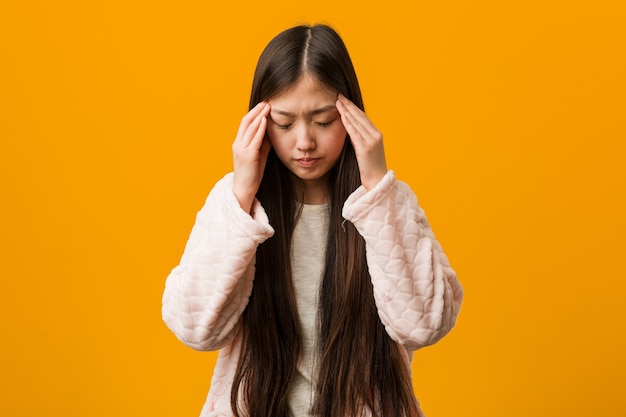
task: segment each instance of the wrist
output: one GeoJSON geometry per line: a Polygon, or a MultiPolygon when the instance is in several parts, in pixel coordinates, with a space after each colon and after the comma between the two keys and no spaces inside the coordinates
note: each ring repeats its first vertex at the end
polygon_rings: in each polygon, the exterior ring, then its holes
{"type": "Polygon", "coordinates": [[[370,172],[367,177],[362,177],[362,184],[365,189],[369,191],[376,187],[383,179],[387,173],[387,169],[383,169],[385,170],[380,170],[376,172],[370,172]]]}
{"type": "Polygon", "coordinates": [[[239,203],[240,207],[247,213],[249,214],[251,211],[254,200],[254,196],[252,198],[240,195],[234,188],[232,193],[236,196],[235,197],[239,203]]]}

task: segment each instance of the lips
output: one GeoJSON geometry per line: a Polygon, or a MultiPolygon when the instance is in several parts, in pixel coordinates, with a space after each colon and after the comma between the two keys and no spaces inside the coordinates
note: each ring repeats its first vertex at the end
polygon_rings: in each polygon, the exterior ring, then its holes
{"type": "Polygon", "coordinates": [[[315,165],[319,160],[319,158],[302,158],[296,160],[299,165],[303,167],[310,167],[315,165]]]}

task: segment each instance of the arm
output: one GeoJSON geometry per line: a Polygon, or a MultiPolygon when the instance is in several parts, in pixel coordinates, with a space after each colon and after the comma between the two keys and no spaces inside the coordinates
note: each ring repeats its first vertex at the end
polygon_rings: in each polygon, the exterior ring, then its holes
{"type": "Polygon", "coordinates": [[[233,175],[229,174],[217,183],[197,217],[179,265],[173,269],[167,279],[163,299],[162,313],[164,321],[180,340],[192,348],[200,350],[216,350],[229,343],[235,335],[240,317],[247,304],[252,288],[255,255],[258,245],[274,234],[260,202],[255,201],[252,207],[253,217],[244,211],[232,191],[233,175]]]}
{"type": "Polygon", "coordinates": [[[435,343],[454,327],[463,297],[463,292],[455,274],[428,224],[427,220],[412,191],[406,184],[395,180],[394,173],[390,170],[370,192],[361,187],[350,196],[344,206],[343,217],[352,222],[366,241],[367,259],[374,290],[374,295],[380,318],[391,338],[411,351],[435,343]]]}

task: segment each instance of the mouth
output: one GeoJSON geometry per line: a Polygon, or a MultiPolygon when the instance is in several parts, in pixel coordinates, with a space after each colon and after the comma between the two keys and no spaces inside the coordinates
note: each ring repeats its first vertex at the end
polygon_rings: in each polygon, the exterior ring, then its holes
{"type": "Polygon", "coordinates": [[[319,160],[319,158],[301,158],[296,160],[296,162],[301,166],[306,167],[310,167],[315,165],[319,160]]]}

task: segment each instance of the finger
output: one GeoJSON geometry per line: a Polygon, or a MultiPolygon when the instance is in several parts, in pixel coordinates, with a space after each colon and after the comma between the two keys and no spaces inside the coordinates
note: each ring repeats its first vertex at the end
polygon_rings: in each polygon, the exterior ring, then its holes
{"type": "Polygon", "coordinates": [[[354,126],[360,131],[367,135],[375,137],[379,133],[378,131],[369,118],[364,112],[348,99],[344,96],[340,94],[338,97],[338,101],[342,107],[339,111],[343,110],[348,116],[354,126]]]}
{"type": "Polygon", "coordinates": [[[260,114],[260,120],[258,126],[255,131],[253,131],[254,134],[250,142],[250,146],[252,146],[255,148],[259,148],[262,146],[265,136],[267,124],[267,117],[260,114]]]}
{"type": "Polygon", "coordinates": [[[360,134],[358,130],[352,121],[349,115],[342,106],[343,106],[339,101],[337,106],[339,110],[340,116],[343,124],[348,134],[352,140],[359,140],[360,134]]]}
{"type": "Polygon", "coordinates": [[[355,105],[346,99],[345,101],[340,101],[340,102],[344,109],[347,116],[354,126],[357,129],[361,132],[362,136],[367,139],[374,138],[378,136],[379,132],[365,113],[355,105]]]}
{"type": "Polygon", "coordinates": [[[269,112],[269,104],[267,104],[261,111],[247,126],[241,135],[236,140],[242,145],[240,146],[246,147],[251,145],[258,146],[258,141],[264,136],[266,129],[267,116],[269,112]]]}
{"type": "Polygon", "coordinates": [[[260,102],[254,107],[241,119],[240,126],[238,134],[243,134],[247,128],[255,119],[262,111],[265,106],[265,102],[260,102]]]}
{"type": "Polygon", "coordinates": [[[355,147],[360,148],[362,144],[366,143],[367,139],[363,136],[368,133],[364,132],[357,122],[345,108],[340,101],[337,106],[339,110],[341,117],[342,122],[352,142],[355,147]]]}
{"type": "Polygon", "coordinates": [[[252,130],[254,133],[251,143],[258,147],[263,140],[265,136],[267,127],[267,119],[269,114],[270,108],[269,102],[267,104],[260,114],[256,117],[259,121],[257,126],[254,128],[257,130],[252,130]]]}
{"type": "Polygon", "coordinates": [[[269,103],[265,102],[260,102],[247,113],[241,120],[239,128],[237,133],[237,137],[240,138],[244,137],[245,134],[251,124],[255,122],[260,114],[261,114],[265,111],[268,112],[269,103]]]}

